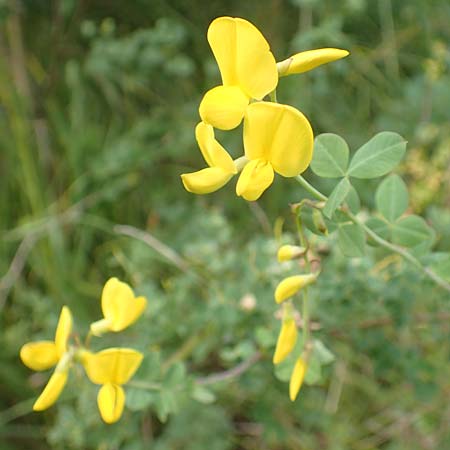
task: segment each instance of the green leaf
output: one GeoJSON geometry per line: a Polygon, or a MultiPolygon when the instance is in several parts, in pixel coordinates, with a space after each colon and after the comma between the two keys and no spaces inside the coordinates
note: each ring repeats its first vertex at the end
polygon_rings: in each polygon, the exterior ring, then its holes
{"type": "Polygon", "coordinates": [[[435,254],[435,260],[431,266],[432,270],[440,276],[446,280],[450,282],[450,253],[442,253],[440,254],[435,254]]]}
{"type": "Polygon", "coordinates": [[[141,389],[136,388],[127,386],[126,389],[126,407],[132,411],[137,411],[147,409],[150,405],[156,401],[156,396],[160,394],[158,394],[141,389]]]}
{"type": "Polygon", "coordinates": [[[408,206],[409,198],[407,188],[405,183],[398,175],[392,174],[383,180],[383,181],[378,187],[375,198],[378,211],[390,222],[393,222],[399,218],[406,210],[408,206]]]}
{"type": "Polygon", "coordinates": [[[316,137],[314,144],[314,152],[311,164],[311,168],[315,174],[325,178],[336,178],[345,176],[346,170],[348,165],[349,153],[349,149],[347,144],[344,139],[337,135],[329,133],[325,133],[316,137]]]}
{"type": "Polygon", "coordinates": [[[398,134],[393,132],[381,132],[376,135],[365,144],[357,150],[351,161],[348,174],[354,177],[363,179],[374,178],[384,175],[394,168],[403,157],[406,147],[407,142],[398,134]]]}
{"type": "Polygon", "coordinates": [[[351,185],[348,178],[343,178],[335,187],[329,197],[324,208],[323,209],[323,213],[326,217],[331,218],[336,209],[341,205],[350,191],[351,185]]]}
{"type": "Polygon", "coordinates": [[[343,224],[338,227],[338,245],[343,254],[348,257],[361,257],[365,255],[365,234],[361,227],[355,224],[343,224]]]}
{"type": "Polygon", "coordinates": [[[199,385],[195,385],[195,386],[191,394],[192,398],[200,403],[205,404],[210,404],[214,402],[216,398],[214,393],[210,390],[203,386],[199,385]]]}
{"type": "MultiPolygon", "coordinates": [[[[391,241],[391,231],[392,225],[381,219],[374,217],[370,217],[365,223],[371,230],[383,239],[391,241]]],[[[379,245],[369,237],[368,242],[369,244],[374,246],[379,245]]]]}
{"type": "Polygon", "coordinates": [[[335,360],[335,357],[331,351],[325,346],[321,340],[316,339],[315,341],[314,339],[314,345],[313,350],[321,364],[325,365],[329,364],[335,360]]]}
{"type": "Polygon", "coordinates": [[[308,385],[317,385],[321,383],[322,379],[322,375],[321,364],[317,356],[313,353],[310,358],[305,375],[304,382],[308,385]]]}
{"type": "Polygon", "coordinates": [[[351,185],[348,193],[345,199],[345,202],[348,206],[350,210],[353,214],[357,214],[359,212],[360,208],[360,200],[357,192],[355,188],[351,185]]]}
{"type": "Polygon", "coordinates": [[[392,231],[392,241],[399,245],[407,247],[414,247],[426,241],[430,241],[430,244],[434,239],[434,232],[427,224],[423,218],[415,215],[411,215],[396,222],[392,231]]]}

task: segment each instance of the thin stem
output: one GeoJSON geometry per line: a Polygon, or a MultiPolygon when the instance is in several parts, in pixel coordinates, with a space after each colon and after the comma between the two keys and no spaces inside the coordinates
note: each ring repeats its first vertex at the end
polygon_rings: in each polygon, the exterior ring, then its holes
{"type": "Polygon", "coordinates": [[[141,381],[136,380],[134,381],[128,381],[127,385],[138,389],[156,391],[160,391],[162,387],[161,384],[141,381]]]}
{"type": "MultiPolygon", "coordinates": [[[[306,348],[310,335],[310,324],[309,303],[308,288],[306,287],[302,289],[303,301],[302,307],[303,337],[303,344],[306,348]]],[[[301,246],[307,249],[303,256],[303,257],[307,271],[311,273],[311,265],[308,256],[308,244],[301,221],[299,212],[294,212],[296,225],[299,238],[301,246]]]]}
{"type": "MultiPolygon", "coordinates": [[[[359,218],[346,209],[341,208],[341,211],[354,223],[360,226],[365,232],[370,237],[381,246],[401,256],[416,267],[426,276],[435,282],[440,287],[450,292],[450,284],[442,278],[431,269],[423,266],[421,262],[406,250],[401,247],[391,243],[382,238],[362,222],[361,222],[359,218]]],[[[326,196],[316,189],[310,184],[300,175],[294,178],[301,186],[319,200],[324,201],[329,200],[326,196]]]]}
{"type": "Polygon", "coordinates": [[[269,97],[272,102],[277,103],[277,94],[276,89],[271,92],[270,91],[269,97]]]}

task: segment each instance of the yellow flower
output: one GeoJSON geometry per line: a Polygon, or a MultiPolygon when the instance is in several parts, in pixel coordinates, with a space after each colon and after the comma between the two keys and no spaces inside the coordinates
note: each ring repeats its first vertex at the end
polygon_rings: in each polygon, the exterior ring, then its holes
{"type": "Polygon", "coordinates": [[[20,355],[21,360],[25,365],[33,370],[40,371],[48,369],[56,365],[55,370],[43,391],[36,401],[33,406],[33,410],[38,411],[44,410],[50,407],[56,401],[63,389],[67,381],[68,376],[68,372],[71,356],[68,352],[67,343],[69,337],[72,329],[72,316],[68,307],[64,305],[60,315],[55,335],[54,341],[40,341],[28,343],[21,348],[20,355]]]}
{"type": "Polygon", "coordinates": [[[273,358],[273,364],[279,364],[290,354],[294,347],[296,342],[298,333],[296,324],[294,318],[289,318],[283,321],[279,336],[277,342],[275,352],[273,358]]]}
{"type": "Polygon", "coordinates": [[[142,313],[146,306],[147,302],[146,297],[135,297],[133,291],[128,284],[120,281],[116,278],[110,278],[106,283],[102,292],[101,305],[104,318],[91,324],[90,329],[92,334],[99,336],[105,332],[110,331],[117,332],[121,331],[136,321],[142,313]]]}
{"type": "Polygon", "coordinates": [[[200,122],[196,127],[195,133],[197,141],[203,156],[209,167],[196,172],[184,174],[181,175],[183,184],[186,190],[192,193],[201,194],[205,194],[213,192],[219,189],[226,184],[237,171],[234,163],[231,157],[227,152],[215,138],[213,126],[200,122]]]}
{"type": "Polygon", "coordinates": [[[289,392],[290,400],[294,402],[298,394],[302,385],[307,368],[306,362],[304,361],[302,357],[298,357],[290,378],[289,392]]]}
{"type": "Polygon", "coordinates": [[[277,258],[279,262],[283,262],[288,261],[301,256],[305,254],[306,250],[304,247],[297,246],[293,245],[284,245],[279,248],[277,255],[277,258]]]}
{"type": "Polygon", "coordinates": [[[316,275],[312,274],[308,274],[304,275],[296,275],[288,277],[282,280],[278,285],[275,291],[275,297],[276,303],[280,303],[296,294],[298,292],[303,288],[315,282],[317,277],[316,275]]]}
{"type": "Polygon", "coordinates": [[[311,50],[298,53],[277,64],[279,76],[284,76],[302,73],[313,69],[319,66],[345,57],[349,55],[349,51],[345,50],[333,48],[323,48],[321,49],[311,50]]]}
{"type": "Polygon", "coordinates": [[[199,111],[202,121],[225,131],[239,126],[251,98],[259,100],[275,89],[278,81],[278,73],[275,59],[266,40],[257,28],[249,22],[241,18],[221,17],[216,19],[210,24],[207,35],[208,41],[218,64],[222,79],[222,85],[214,88],[207,92],[200,103],[199,111]]]}
{"type": "Polygon", "coordinates": [[[96,384],[102,385],[98,393],[97,402],[101,417],[108,424],[113,423],[119,420],[122,414],[125,402],[125,393],[121,385],[126,384],[140,366],[143,356],[140,352],[127,348],[111,348],[95,353],[85,352],[82,358],[82,362],[85,368],[87,375],[92,382],[96,384]]]}
{"type": "Polygon", "coordinates": [[[267,102],[257,102],[249,105],[245,113],[244,126],[244,143],[245,155],[250,162],[242,169],[236,188],[236,193],[249,201],[257,200],[273,181],[275,172],[285,177],[293,177],[303,172],[311,162],[313,147],[313,133],[309,122],[301,112],[291,106],[267,102]]]}

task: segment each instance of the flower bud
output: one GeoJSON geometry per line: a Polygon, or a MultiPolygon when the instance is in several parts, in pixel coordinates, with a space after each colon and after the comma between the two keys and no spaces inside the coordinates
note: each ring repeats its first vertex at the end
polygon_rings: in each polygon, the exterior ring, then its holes
{"type": "Polygon", "coordinates": [[[281,262],[288,261],[299,257],[304,255],[306,251],[307,250],[303,247],[291,245],[284,245],[279,248],[277,255],[278,261],[281,262]]]}
{"type": "Polygon", "coordinates": [[[294,402],[298,394],[302,385],[307,368],[306,362],[304,361],[302,357],[299,357],[295,365],[290,378],[289,392],[290,400],[294,402]]]}
{"type": "Polygon", "coordinates": [[[290,354],[294,347],[296,342],[298,333],[295,321],[292,317],[288,319],[283,321],[281,329],[279,334],[273,359],[273,364],[279,364],[290,354]]]}
{"type": "Polygon", "coordinates": [[[313,274],[308,274],[304,275],[297,275],[288,277],[282,280],[278,285],[275,291],[275,297],[276,303],[280,303],[296,294],[299,291],[306,286],[310,285],[316,281],[317,276],[313,274]]]}

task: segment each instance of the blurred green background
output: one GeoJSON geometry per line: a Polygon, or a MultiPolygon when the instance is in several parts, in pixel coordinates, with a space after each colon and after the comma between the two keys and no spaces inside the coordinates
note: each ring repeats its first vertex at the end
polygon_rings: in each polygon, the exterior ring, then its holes
{"type": "MultiPolygon", "coordinates": [[[[450,3],[446,0],[267,0],[227,1],[137,0],[0,0],[0,397],[0,449],[54,449],[313,450],[382,450],[450,449],[450,309],[447,295],[397,259],[378,251],[363,259],[344,259],[333,244],[333,237],[315,242],[324,268],[313,294],[315,333],[335,356],[335,362],[316,375],[314,386],[304,386],[296,403],[290,403],[282,374],[274,374],[271,357],[280,324],[272,289],[287,272],[275,259],[277,244],[294,241],[288,205],[305,195],[293,181],[279,178],[257,204],[249,204],[234,195],[234,182],[210,196],[198,197],[184,191],[178,174],[204,167],[193,133],[201,94],[219,82],[219,73],[205,37],[210,21],[220,15],[242,16],[255,24],[267,38],[278,61],[298,51],[322,47],[348,48],[352,56],[309,73],[280,80],[278,100],[299,107],[310,119],[316,134],[330,131],[344,136],[354,150],[379,130],[397,131],[409,141],[407,156],[399,171],[409,183],[413,211],[423,214],[437,231],[436,250],[450,250],[450,3]],[[32,413],[30,408],[49,375],[32,373],[19,361],[18,352],[26,341],[52,337],[62,304],[72,308],[78,332],[83,336],[92,320],[100,318],[99,298],[103,284],[112,275],[125,280],[150,299],[146,316],[122,335],[94,340],[98,349],[112,344],[136,347],[146,353],[146,361],[136,378],[162,381],[165,391],[158,396],[129,392],[129,407],[120,422],[108,427],[101,422],[95,404],[96,391],[76,370],[59,403],[45,413],[32,413]],[[248,368],[239,375],[216,383],[205,377],[243,364],[248,368]],[[284,235],[277,242],[272,231],[277,220],[285,219],[284,235]],[[192,388],[197,379],[205,384],[192,388]]],[[[220,140],[235,157],[242,153],[240,131],[219,134],[220,140]]],[[[371,208],[376,184],[369,180],[357,186],[367,208],[371,208]]]]}

